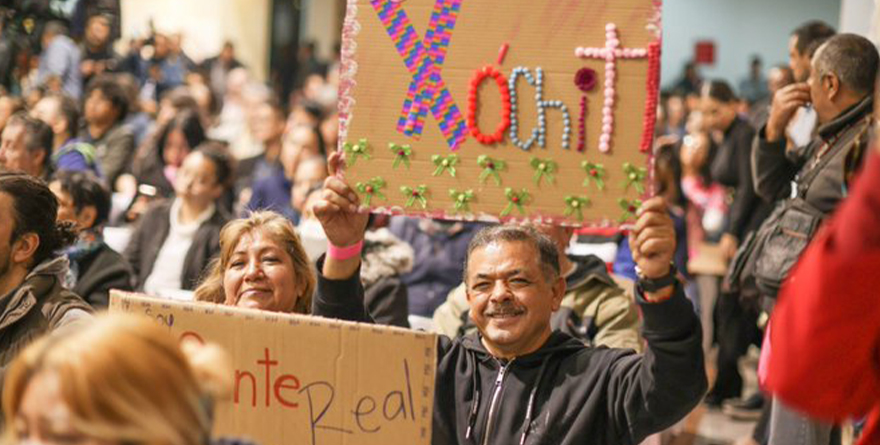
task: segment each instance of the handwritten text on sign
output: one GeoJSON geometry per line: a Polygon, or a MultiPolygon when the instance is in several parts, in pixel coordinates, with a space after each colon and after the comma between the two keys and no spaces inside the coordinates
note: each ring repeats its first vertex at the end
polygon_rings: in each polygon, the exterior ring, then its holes
{"type": "Polygon", "coordinates": [[[110,310],[141,313],[152,318],[181,338],[220,344],[232,355],[234,368],[232,400],[218,405],[216,428],[219,434],[251,437],[265,444],[307,443],[312,444],[430,444],[430,432],[435,352],[433,336],[397,329],[337,322],[316,318],[241,310],[211,305],[162,301],[129,294],[115,293],[110,310]]]}
{"type": "Polygon", "coordinates": [[[340,139],[346,162],[345,178],[367,206],[380,211],[444,218],[540,219],[551,223],[608,225],[633,219],[631,210],[653,192],[649,168],[658,93],[660,49],[660,0],[575,0],[571,1],[497,0],[349,0],[343,36],[340,114],[340,139]]]}

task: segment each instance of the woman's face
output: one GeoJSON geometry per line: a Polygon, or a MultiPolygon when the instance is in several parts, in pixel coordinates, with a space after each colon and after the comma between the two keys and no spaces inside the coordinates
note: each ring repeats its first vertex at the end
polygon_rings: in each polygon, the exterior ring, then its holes
{"type": "Polygon", "coordinates": [[[285,171],[285,175],[290,179],[294,179],[301,160],[311,156],[315,156],[319,154],[318,140],[313,130],[307,127],[297,127],[289,135],[283,146],[280,159],[285,171]]]}
{"type": "Polygon", "coordinates": [[[163,161],[166,166],[180,167],[187,155],[190,153],[191,149],[183,132],[178,129],[176,129],[169,132],[166,138],[163,150],[163,161]]]}
{"type": "Polygon", "coordinates": [[[729,104],[721,102],[713,98],[704,95],[701,100],[701,110],[704,123],[710,130],[717,131],[726,131],[736,117],[737,112],[734,104],[729,104]]]}
{"type": "Polygon", "coordinates": [[[226,305],[258,309],[276,312],[292,312],[299,297],[297,286],[298,278],[295,271],[292,259],[280,244],[259,230],[241,236],[235,247],[224,272],[223,281],[226,305]]]}
{"type": "Polygon", "coordinates": [[[187,156],[183,162],[175,179],[175,190],[178,197],[198,206],[205,206],[217,200],[223,193],[223,186],[218,182],[216,165],[201,153],[197,151],[187,156]]]}
{"type": "Polygon", "coordinates": [[[18,412],[15,417],[14,426],[15,436],[20,443],[55,445],[112,445],[112,442],[93,439],[74,429],[72,416],[69,408],[61,396],[60,382],[56,374],[45,371],[37,373],[30,381],[25,389],[18,412]]]}

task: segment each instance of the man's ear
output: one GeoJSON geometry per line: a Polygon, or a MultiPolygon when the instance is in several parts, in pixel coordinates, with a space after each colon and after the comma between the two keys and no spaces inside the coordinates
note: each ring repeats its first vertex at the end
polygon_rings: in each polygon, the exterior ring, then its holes
{"type": "Polygon", "coordinates": [[[33,160],[35,165],[40,166],[45,166],[46,164],[46,157],[50,155],[45,151],[43,150],[38,150],[32,154],[33,160]]]}
{"type": "Polygon", "coordinates": [[[563,300],[566,290],[566,286],[565,279],[560,276],[555,281],[552,287],[552,309],[554,312],[560,309],[562,300],[563,300]]]}
{"type": "Polygon", "coordinates": [[[77,224],[81,230],[88,229],[92,228],[97,218],[97,209],[93,206],[90,205],[83,208],[76,216],[77,224]]]}
{"type": "Polygon", "coordinates": [[[823,89],[825,90],[828,97],[829,101],[832,101],[839,96],[841,87],[840,81],[838,77],[832,74],[829,74],[823,77],[822,82],[823,89]]]}
{"type": "Polygon", "coordinates": [[[12,260],[14,264],[28,264],[33,258],[37,249],[38,249],[40,242],[39,236],[34,233],[26,233],[13,242],[12,247],[12,260]]]}

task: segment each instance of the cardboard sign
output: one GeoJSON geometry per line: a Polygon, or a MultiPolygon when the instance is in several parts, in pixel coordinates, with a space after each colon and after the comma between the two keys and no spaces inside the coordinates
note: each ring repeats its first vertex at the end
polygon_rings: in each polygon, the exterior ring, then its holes
{"type": "Polygon", "coordinates": [[[139,295],[112,291],[110,311],[140,313],[153,318],[175,335],[218,344],[230,352],[234,369],[234,389],[232,399],[216,406],[215,434],[251,438],[263,445],[309,444],[314,445],[359,444],[430,444],[436,356],[436,339],[434,335],[404,329],[329,320],[324,318],[248,310],[203,303],[189,303],[154,299],[139,295]]]}
{"type": "Polygon", "coordinates": [[[347,182],[359,193],[363,203],[378,211],[459,219],[533,219],[573,225],[612,225],[631,218],[640,201],[651,194],[650,156],[659,88],[660,0],[349,0],[343,36],[340,114],[340,149],[345,150],[347,182]]]}

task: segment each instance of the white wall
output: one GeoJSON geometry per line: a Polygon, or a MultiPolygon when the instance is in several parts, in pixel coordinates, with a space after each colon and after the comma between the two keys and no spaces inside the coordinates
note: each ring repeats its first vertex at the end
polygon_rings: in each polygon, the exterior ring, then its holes
{"type": "Polygon", "coordinates": [[[843,32],[848,32],[863,35],[872,40],[875,44],[880,43],[880,35],[878,35],[878,11],[876,4],[879,0],[842,0],[841,5],[840,30],[843,32]]]}
{"type": "Polygon", "coordinates": [[[835,27],[838,26],[841,9],[841,0],[666,0],[664,4],[664,26],[662,68],[661,80],[664,86],[674,82],[679,76],[684,63],[693,58],[694,43],[700,40],[714,40],[716,47],[716,62],[713,67],[703,66],[699,70],[705,78],[724,78],[736,87],[740,79],[746,76],[751,55],[758,54],[763,59],[765,70],[774,64],[787,63],[787,46],[790,32],[803,22],[814,19],[823,20],[835,27]]]}
{"type": "Polygon", "coordinates": [[[147,34],[149,20],[152,19],[158,31],[171,33],[182,32],[184,36],[184,50],[191,58],[198,60],[218,54],[225,40],[231,40],[236,44],[236,56],[247,66],[255,77],[260,80],[266,80],[269,66],[270,6],[269,0],[121,0],[121,10],[123,25],[123,41],[127,42],[133,36],[147,34]]]}
{"type": "Polygon", "coordinates": [[[301,23],[302,27],[300,35],[301,41],[314,40],[317,45],[317,54],[319,58],[327,60],[331,58],[334,45],[341,40],[339,19],[341,12],[341,4],[335,0],[299,0],[302,8],[301,23]]]}

